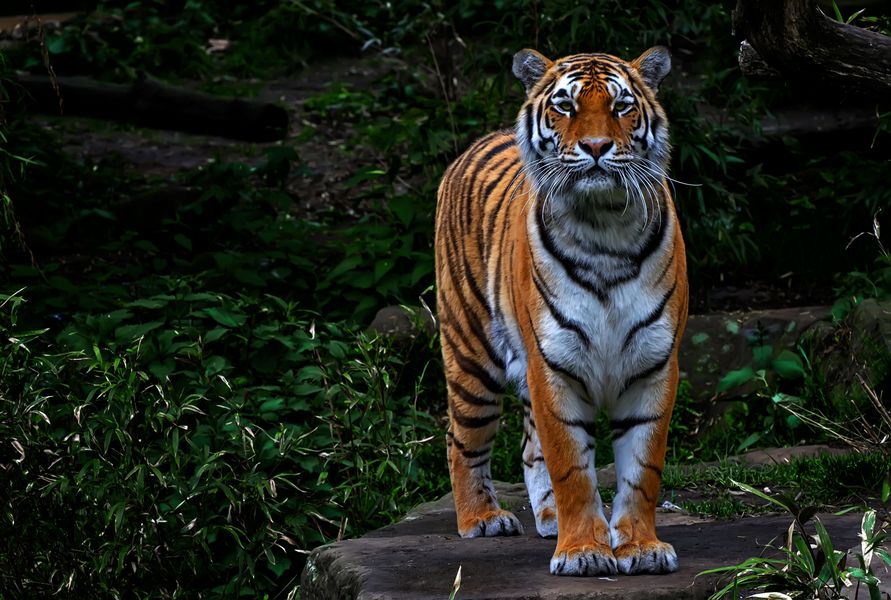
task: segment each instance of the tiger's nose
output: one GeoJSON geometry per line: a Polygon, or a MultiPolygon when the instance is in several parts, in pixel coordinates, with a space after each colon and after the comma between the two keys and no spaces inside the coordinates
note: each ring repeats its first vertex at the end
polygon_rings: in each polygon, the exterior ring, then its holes
{"type": "Polygon", "coordinates": [[[595,138],[590,137],[586,138],[582,138],[578,143],[581,149],[588,154],[595,158],[599,158],[605,155],[613,145],[613,142],[607,138],[595,138]]]}

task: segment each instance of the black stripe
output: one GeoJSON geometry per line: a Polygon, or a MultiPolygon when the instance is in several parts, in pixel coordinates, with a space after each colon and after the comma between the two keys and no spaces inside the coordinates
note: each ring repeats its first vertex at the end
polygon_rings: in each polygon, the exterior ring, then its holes
{"type": "MultiPolygon", "coordinates": [[[[447,253],[447,261],[450,273],[450,277],[456,290],[462,290],[460,282],[456,280],[456,275],[461,272],[464,276],[462,279],[468,286],[471,292],[476,299],[478,304],[482,306],[488,310],[488,306],[484,295],[477,282],[472,276],[473,271],[466,255],[459,246],[459,238],[463,238],[463,235],[446,235],[447,253]],[[456,263],[460,256],[462,266],[456,263]]],[[[461,294],[464,304],[467,304],[466,298],[461,294]]],[[[451,231],[448,233],[455,233],[451,231]]]]}
{"type": "Polygon", "coordinates": [[[552,316],[561,328],[570,330],[576,333],[585,344],[586,346],[590,345],[590,340],[587,334],[581,329],[580,325],[570,319],[560,312],[551,300],[547,291],[537,276],[534,273],[532,279],[542,298],[545,304],[552,316]]]}
{"type": "Polygon", "coordinates": [[[456,362],[463,372],[476,378],[488,391],[494,395],[501,395],[504,391],[504,387],[481,365],[462,353],[450,338],[447,330],[443,329],[441,333],[443,340],[447,342],[450,346],[456,362]]]}
{"type": "Polygon", "coordinates": [[[586,463],[585,465],[576,465],[568,469],[566,473],[564,473],[561,477],[557,479],[557,482],[562,482],[567,480],[573,473],[578,471],[585,470],[589,467],[586,463]]]}
{"type": "MultiPolygon", "coordinates": [[[[541,124],[544,114],[545,107],[543,103],[535,106],[535,110],[534,121],[536,128],[535,134],[536,132],[540,138],[538,144],[539,142],[539,149],[544,150],[541,143],[545,140],[543,132],[541,128],[541,124]]],[[[537,153],[541,156],[543,156],[542,152],[537,153]]],[[[532,141],[530,137],[530,146],[532,141]]]]}
{"type": "Polygon", "coordinates": [[[536,212],[536,217],[539,241],[542,243],[544,250],[550,254],[563,268],[566,273],[576,284],[592,293],[602,302],[606,302],[608,298],[604,290],[579,276],[576,270],[576,265],[574,261],[558,249],[554,241],[546,227],[543,218],[543,206],[540,206],[536,212]]]}
{"type": "Polygon", "coordinates": [[[663,471],[662,469],[650,463],[645,463],[638,461],[641,467],[655,472],[657,476],[661,479],[663,471]]]}
{"type": "MultiPolygon", "coordinates": [[[[467,178],[467,171],[465,171],[463,178],[466,183],[463,196],[465,197],[466,202],[462,207],[464,213],[466,229],[469,229],[472,223],[472,219],[474,212],[472,209],[472,202],[475,198],[475,194],[476,182],[480,174],[488,169],[490,160],[508,148],[512,147],[514,142],[509,138],[506,142],[502,142],[496,146],[488,148],[483,155],[478,157],[475,162],[471,165],[472,170],[467,178]]],[[[474,148],[472,152],[475,158],[482,148],[474,148]]],[[[499,134],[494,134],[486,138],[487,143],[499,134]]]]}
{"type": "Polygon", "coordinates": [[[495,421],[500,417],[499,413],[494,414],[481,417],[476,417],[463,415],[454,410],[453,410],[451,416],[453,420],[463,427],[470,428],[480,428],[488,425],[495,421]]]}
{"type": "Polygon", "coordinates": [[[664,416],[661,414],[657,415],[640,417],[626,417],[626,418],[610,420],[610,426],[612,430],[613,440],[615,441],[621,438],[630,430],[636,427],[659,421],[664,416]]]}
{"type": "MultiPolygon", "coordinates": [[[[460,324],[461,322],[452,308],[451,303],[442,301],[441,309],[445,318],[441,319],[443,331],[447,328],[454,331],[458,336],[464,347],[470,350],[474,350],[474,345],[460,324]]],[[[478,340],[478,336],[473,336],[478,340]]]]}
{"type": "Polygon", "coordinates": [[[674,349],[674,345],[672,345],[668,352],[652,366],[630,377],[626,380],[621,393],[620,396],[631,386],[638,381],[651,375],[661,370],[668,362],[674,349]]]}
{"type": "MultiPolygon", "coordinates": [[[[487,163],[499,154],[514,146],[515,143],[513,139],[509,137],[506,141],[499,143],[498,145],[491,148],[483,155],[477,163],[480,167],[484,168],[488,167],[487,163]]],[[[496,133],[493,137],[500,134],[496,133]]]]}
{"type": "Polygon", "coordinates": [[[553,371],[561,374],[577,384],[582,388],[584,395],[586,401],[591,402],[591,394],[585,382],[580,377],[563,367],[553,362],[545,353],[532,321],[532,318],[527,306],[527,312],[530,322],[530,328],[533,334],[538,352],[542,357],[546,365],[553,371]]]}
{"type": "Polygon", "coordinates": [[[623,351],[627,350],[635,334],[642,329],[651,325],[659,319],[663,313],[667,303],[676,290],[677,282],[675,281],[671,288],[664,294],[658,306],[644,319],[633,326],[626,336],[623,345],[623,351]]]}
{"type": "Polygon", "coordinates": [[[647,242],[635,258],[635,262],[640,267],[645,261],[661,244],[669,227],[665,226],[668,222],[666,206],[666,202],[659,202],[660,212],[660,218],[656,220],[654,229],[648,237],[647,242]]]}
{"type": "Polygon", "coordinates": [[[644,137],[640,140],[644,151],[647,151],[649,147],[649,143],[647,140],[647,134],[651,133],[650,126],[650,122],[649,111],[644,109],[646,108],[639,104],[638,111],[644,121],[644,137]]]}
{"type": "MultiPolygon", "coordinates": [[[[448,249],[447,256],[449,276],[453,285],[453,289],[457,291],[461,299],[461,304],[466,306],[471,304],[465,296],[456,278],[457,273],[465,273],[463,280],[469,285],[472,293],[476,298],[477,304],[486,310],[486,314],[492,319],[491,309],[476,281],[471,274],[470,266],[464,254],[463,257],[463,269],[453,263],[453,258],[458,252],[457,243],[451,235],[447,239],[448,249]]],[[[463,312],[470,323],[473,334],[485,351],[490,362],[500,369],[504,369],[504,361],[494,350],[486,333],[488,328],[484,326],[478,315],[473,311],[468,309],[463,312]]],[[[463,332],[456,324],[460,322],[448,303],[443,302],[443,307],[448,314],[448,324],[459,330],[459,335],[467,348],[471,350],[473,346],[463,332]]]]}
{"type": "Polygon", "coordinates": [[[486,457],[486,458],[482,460],[472,464],[468,465],[469,468],[472,469],[478,468],[486,465],[490,463],[491,457],[486,457]]]}
{"type": "Polygon", "coordinates": [[[582,428],[590,438],[596,438],[596,421],[586,421],[581,419],[571,420],[566,420],[556,415],[555,415],[561,423],[568,426],[582,428]]]}
{"type": "Polygon", "coordinates": [[[553,489],[549,489],[548,491],[543,494],[539,501],[539,503],[541,503],[548,499],[552,494],[553,496],[553,489]]]}
{"type": "Polygon", "coordinates": [[[461,400],[468,404],[475,406],[498,406],[499,404],[498,399],[491,399],[479,396],[471,392],[458,382],[450,380],[447,383],[455,392],[459,396],[461,400]]]}
{"type": "Polygon", "coordinates": [[[655,502],[655,499],[651,498],[647,493],[643,487],[637,484],[632,483],[629,479],[623,478],[624,482],[630,487],[641,494],[648,503],[652,503],[655,502]]]}
{"type": "Polygon", "coordinates": [[[533,106],[531,103],[526,105],[524,118],[525,128],[525,135],[522,140],[530,154],[537,154],[532,143],[533,133],[534,135],[533,122],[533,106]]]}
{"type": "MultiPolygon", "coordinates": [[[[505,160],[506,166],[497,173],[492,176],[491,180],[483,189],[483,200],[484,204],[494,190],[508,171],[518,165],[518,161],[511,159],[505,160]]],[[[489,231],[493,230],[494,225],[490,225],[489,231]]],[[[501,166],[501,162],[499,164],[492,167],[495,168],[501,166]]],[[[497,214],[497,211],[492,211],[496,214],[497,214]]]]}
{"type": "MultiPolygon", "coordinates": [[[[470,207],[470,215],[481,214],[477,221],[478,226],[476,238],[478,254],[481,258],[485,256],[485,249],[484,245],[487,240],[482,236],[482,216],[488,203],[489,197],[503,175],[517,161],[512,157],[496,160],[497,156],[504,152],[506,148],[513,148],[515,144],[514,137],[510,135],[506,141],[492,148],[478,163],[478,171],[482,173],[478,189],[475,185],[476,177],[469,192],[478,202],[480,208],[470,207]],[[502,167],[506,162],[506,167],[493,177],[493,171],[502,167]]],[[[468,218],[468,229],[473,221],[468,218]]]]}
{"type": "Polygon", "coordinates": [[[491,453],[491,448],[484,448],[479,450],[466,450],[462,451],[462,455],[466,458],[478,458],[487,455],[491,453]]]}
{"type": "Polygon", "coordinates": [[[542,456],[536,456],[530,461],[523,460],[523,464],[527,467],[529,468],[533,468],[535,462],[544,462],[544,457],[542,456]]]}
{"type": "Polygon", "coordinates": [[[657,286],[660,282],[661,283],[664,278],[668,272],[670,268],[674,263],[676,255],[676,253],[672,253],[671,257],[670,257],[665,266],[656,279],[653,286],[657,286]]]}
{"type": "MultiPolygon", "coordinates": [[[[489,221],[487,235],[487,242],[492,249],[490,254],[486,259],[495,261],[495,269],[491,301],[490,312],[495,313],[500,313],[502,286],[502,268],[504,257],[504,240],[506,239],[507,225],[509,218],[509,212],[505,217],[505,222],[500,229],[500,236],[497,245],[493,243],[494,232],[498,216],[502,211],[506,212],[509,202],[502,197],[501,201],[498,206],[497,210],[493,210],[489,221]],[[491,255],[496,252],[500,252],[495,256],[491,255]]],[[[506,193],[510,187],[511,183],[505,189],[506,193]]],[[[521,166],[518,172],[522,172],[521,166]]]]}

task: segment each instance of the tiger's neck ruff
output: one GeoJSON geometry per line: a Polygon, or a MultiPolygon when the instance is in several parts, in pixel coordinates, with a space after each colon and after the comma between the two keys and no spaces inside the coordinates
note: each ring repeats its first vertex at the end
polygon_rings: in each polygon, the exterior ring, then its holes
{"type": "Polygon", "coordinates": [[[514,57],[513,71],[528,92],[514,131],[494,133],[479,140],[450,166],[443,178],[438,195],[436,247],[438,306],[449,400],[448,454],[460,534],[465,537],[522,533],[520,520],[498,506],[488,468],[504,387],[512,383],[525,404],[523,450],[524,472],[538,534],[559,537],[550,572],[581,575],[673,571],[678,565],[673,548],[655,537],[655,514],[669,422],[677,381],[677,346],[686,321],[687,295],[684,246],[665,176],[669,152],[667,119],[654,94],[671,65],[666,49],[655,47],[630,63],[604,54],[583,54],[552,61],[529,49],[514,57]],[[607,522],[597,488],[594,455],[595,417],[601,407],[610,412],[618,482],[612,513],[607,522]]]}

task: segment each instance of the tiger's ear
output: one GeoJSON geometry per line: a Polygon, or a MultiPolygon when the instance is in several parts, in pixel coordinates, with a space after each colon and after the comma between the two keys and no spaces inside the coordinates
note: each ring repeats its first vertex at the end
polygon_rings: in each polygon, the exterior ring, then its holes
{"type": "Polygon", "coordinates": [[[671,70],[671,59],[669,51],[665,46],[656,46],[647,50],[640,56],[630,63],[640,74],[644,82],[655,92],[657,92],[661,83],[671,70]]]}
{"type": "Polygon", "coordinates": [[[534,50],[530,49],[523,49],[515,54],[513,58],[512,71],[515,76],[524,86],[527,95],[541,78],[552,64],[552,62],[541,54],[534,50]]]}

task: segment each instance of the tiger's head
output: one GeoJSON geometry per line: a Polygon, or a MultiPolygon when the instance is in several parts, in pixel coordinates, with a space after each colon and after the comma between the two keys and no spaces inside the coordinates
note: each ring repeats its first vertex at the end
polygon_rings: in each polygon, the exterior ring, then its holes
{"type": "Polygon", "coordinates": [[[518,52],[513,58],[513,73],[524,85],[528,97],[519,114],[516,130],[527,173],[532,179],[537,192],[550,197],[559,196],[626,203],[629,198],[651,198],[662,185],[670,152],[667,118],[656,98],[657,87],[670,71],[670,56],[666,47],[656,46],[630,62],[605,54],[578,54],[552,61],[530,48],[518,52]]]}

